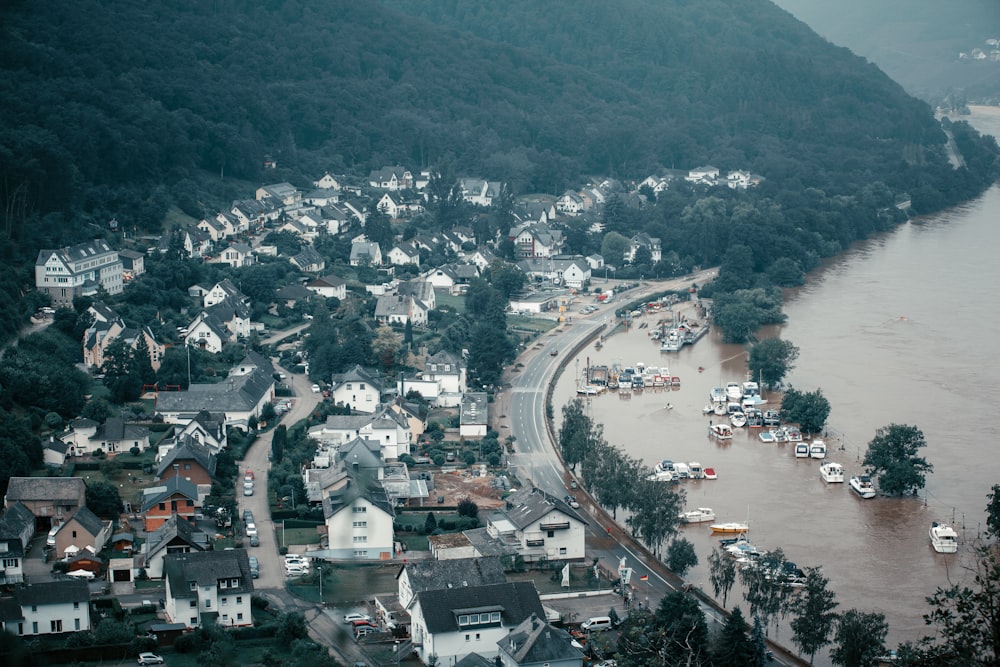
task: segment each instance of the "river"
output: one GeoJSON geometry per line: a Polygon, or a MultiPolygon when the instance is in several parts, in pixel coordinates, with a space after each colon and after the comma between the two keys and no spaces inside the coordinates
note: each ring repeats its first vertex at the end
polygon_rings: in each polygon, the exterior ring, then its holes
{"type": "MultiPolygon", "coordinates": [[[[832,460],[843,463],[849,476],[861,470],[859,461],[878,427],[896,423],[917,426],[927,439],[923,455],[935,467],[918,497],[858,499],[846,485],[825,485],[818,475],[818,461],[793,457],[793,446],[760,443],[755,430],[738,429],[732,442],[721,445],[706,436],[709,418],[701,415],[711,387],[745,379],[745,349],[720,343],[716,332],[674,354],[660,352],[645,328],[611,336],[600,351],[591,347],[570,363],[554,394],[555,413],[576,394],[574,372],[588,363],[665,366],[683,382],[679,388],[646,390],[627,397],[610,393],[590,399],[588,409],[609,442],[651,466],[661,459],[698,462],[717,469],[718,480],[684,481],[688,507],[713,507],[719,521],[750,521],[752,541],[768,549],[779,547],[799,566],[821,566],[841,608],[884,613],[890,625],[888,646],[929,634],[921,616],[929,610],[924,599],[939,587],[970,582],[968,543],[984,525],[987,494],[1000,477],[992,419],[981,410],[1000,397],[1000,363],[990,346],[1000,340],[1000,313],[992,307],[1000,281],[1000,265],[994,257],[1000,242],[1000,185],[995,185],[978,199],[940,214],[913,220],[886,234],[858,244],[809,275],[807,286],[786,292],[787,324],[762,333],[791,341],[801,353],[786,381],[801,391],[821,390],[832,406],[826,438],[832,460]],[[963,544],[956,555],[939,555],[929,547],[928,528],[933,520],[953,521],[963,544]]],[[[682,534],[694,543],[700,561],[687,578],[711,593],[706,560],[716,540],[704,524],[682,527],[682,534]]],[[[1000,136],[1000,109],[976,107],[968,120],[984,133],[1000,136]]],[[[791,633],[783,623],[776,638],[791,646],[791,633]]],[[[829,664],[826,648],[817,655],[817,665],[829,664]]],[[[747,607],[738,594],[727,602],[747,607]]]]}

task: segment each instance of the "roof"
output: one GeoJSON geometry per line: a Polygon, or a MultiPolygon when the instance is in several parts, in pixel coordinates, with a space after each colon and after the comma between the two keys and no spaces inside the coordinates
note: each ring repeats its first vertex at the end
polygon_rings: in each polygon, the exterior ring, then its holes
{"type": "Polygon", "coordinates": [[[250,571],[248,553],[242,549],[192,552],[164,555],[164,578],[169,581],[171,593],[176,598],[198,597],[198,591],[190,591],[190,583],[194,582],[199,586],[217,586],[219,581],[224,580],[239,579],[239,584],[235,587],[229,587],[225,590],[229,593],[249,593],[254,590],[250,571]]]}
{"type": "Polygon", "coordinates": [[[504,507],[496,510],[520,530],[541,519],[550,513],[556,511],[582,522],[582,518],[562,500],[537,488],[523,489],[507,497],[504,507]]]}
{"type": "Polygon", "coordinates": [[[120,442],[128,440],[141,440],[149,437],[149,428],[126,423],[121,417],[109,417],[97,430],[94,435],[90,437],[90,441],[109,441],[120,442]]]}
{"type": "Polygon", "coordinates": [[[374,389],[381,390],[382,382],[359,365],[355,365],[352,369],[333,377],[335,388],[338,388],[343,384],[355,382],[363,382],[371,385],[374,389]]]}
{"type": "Polygon", "coordinates": [[[209,447],[191,438],[185,438],[182,443],[171,448],[163,458],[155,473],[158,479],[177,461],[194,461],[199,465],[214,479],[216,470],[217,460],[209,447]]]}
{"type": "Polygon", "coordinates": [[[20,605],[14,597],[0,597],[0,624],[12,621],[23,619],[23,614],[20,605]]]}
{"type": "Polygon", "coordinates": [[[460,423],[463,425],[488,425],[488,397],[486,393],[480,392],[470,392],[463,395],[461,406],[460,423]]]}
{"type": "Polygon", "coordinates": [[[566,630],[554,628],[544,621],[544,615],[540,617],[532,614],[505,637],[497,642],[498,647],[518,664],[548,663],[564,660],[577,660],[582,663],[583,653],[572,645],[572,638],[566,630]]]}
{"type": "Polygon", "coordinates": [[[397,575],[397,580],[405,570],[411,589],[415,592],[473,586],[473,587],[507,582],[500,557],[493,557],[440,560],[432,559],[406,562],[397,575]]]}
{"type": "Polygon", "coordinates": [[[193,525],[189,521],[179,518],[177,514],[172,514],[161,527],[148,535],[149,548],[146,556],[148,562],[154,555],[172,545],[176,545],[179,540],[201,551],[205,550],[208,544],[208,535],[193,525]]]}
{"type": "Polygon", "coordinates": [[[7,506],[16,500],[25,501],[68,501],[64,504],[78,501],[85,496],[86,487],[83,479],[76,477],[10,477],[7,493],[5,497],[7,506]]]}
{"type": "Polygon", "coordinates": [[[196,501],[198,500],[198,494],[197,485],[179,475],[170,478],[161,485],[148,488],[143,491],[142,506],[141,511],[145,512],[161,501],[177,493],[196,501]]]}
{"type": "Polygon", "coordinates": [[[393,506],[386,492],[382,486],[376,483],[367,484],[358,482],[352,478],[342,487],[332,492],[323,499],[324,518],[329,518],[348,507],[352,506],[360,499],[364,499],[376,508],[380,509],[391,517],[395,516],[393,506]]]}
{"type": "Polygon", "coordinates": [[[57,581],[36,583],[29,586],[16,589],[14,595],[19,604],[23,606],[58,604],[77,602],[89,602],[90,592],[86,581],[66,579],[57,581]]]}
{"type": "Polygon", "coordinates": [[[106,524],[93,511],[86,507],[81,507],[70,519],[62,524],[57,532],[62,532],[69,523],[74,521],[78,524],[92,536],[97,536],[104,528],[106,524]]]}
{"type": "Polygon", "coordinates": [[[423,591],[416,594],[429,633],[459,632],[458,617],[459,612],[472,612],[476,610],[500,611],[502,624],[508,627],[518,625],[533,613],[543,619],[545,614],[533,581],[514,582],[423,591]]]}
{"type": "Polygon", "coordinates": [[[217,383],[191,384],[186,392],[161,392],[157,395],[156,412],[186,411],[195,412],[205,409],[215,413],[241,412],[253,409],[270,390],[274,383],[272,366],[269,362],[266,369],[259,367],[250,373],[242,375],[231,374],[227,380],[217,383]]]}
{"type": "Polygon", "coordinates": [[[451,667],[496,667],[496,662],[492,659],[485,658],[477,653],[470,653],[463,657],[451,667]]]}
{"type": "Polygon", "coordinates": [[[31,511],[21,502],[13,502],[7,508],[0,517],[0,540],[20,539],[26,527],[30,526],[34,533],[35,518],[31,511]]]}

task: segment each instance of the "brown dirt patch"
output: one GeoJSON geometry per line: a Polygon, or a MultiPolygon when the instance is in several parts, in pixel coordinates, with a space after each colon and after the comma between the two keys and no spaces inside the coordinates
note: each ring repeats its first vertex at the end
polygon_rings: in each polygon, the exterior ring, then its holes
{"type": "Polygon", "coordinates": [[[472,470],[459,470],[446,472],[438,472],[434,474],[435,489],[430,492],[432,505],[438,496],[444,496],[443,505],[454,506],[460,501],[466,498],[470,499],[482,509],[499,507],[502,503],[501,496],[501,489],[492,487],[494,476],[489,473],[486,477],[474,476],[472,470]]]}

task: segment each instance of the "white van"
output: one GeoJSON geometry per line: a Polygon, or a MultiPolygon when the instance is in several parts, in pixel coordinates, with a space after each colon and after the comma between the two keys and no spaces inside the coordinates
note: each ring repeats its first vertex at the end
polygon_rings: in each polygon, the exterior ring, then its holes
{"type": "Polygon", "coordinates": [[[612,629],[612,622],[609,616],[600,616],[598,617],[592,617],[581,624],[581,630],[588,632],[598,632],[612,629]]]}
{"type": "Polygon", "coordinates": [[[46,546],[52,547],[56,546],[56,541],[55,536],[62,525],[54,525],[48,533],[46,541],[46,546]]]}

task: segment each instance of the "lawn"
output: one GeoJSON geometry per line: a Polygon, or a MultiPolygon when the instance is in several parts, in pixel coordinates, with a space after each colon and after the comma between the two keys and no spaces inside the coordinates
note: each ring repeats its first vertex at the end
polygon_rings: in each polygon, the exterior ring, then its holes
{"type": "MultiPolygon", "coordinates": [[[[394,593],[398,590],[396,578],[400,567],[398,563],[388,565],[360,565],[356,566],[322,565],[323,587],[323,602],[337,606],[350,606],[372,600],[375,595],[394,593]]],[[[317,571],[313,571],[309,575],[291,581],[288,586],[289,591],[301,598],[313,602],[319,602],[319,583],[317,571]]]]}
{"type": "Polygon", "coordinates": [[[558,326],[558,322],[550,319],[529,317],[521,315],[508,315],[507,321],[509,328],[513,330],[543,333],[550,331],[558,326]]]}
{"type": "Polygon", "coordinates": [[[288,528],[283,530],[280,526],[276,526],[277,536],[280,545],[287,546],[298,545],[320,544],[320,536],[317,531],[316,527],[288,528]]]}
{"type": "Polygon", "coordinates": [[[435,299],[437,307],[445,306],[456,312],[464,312],[466,297],[465,295],[453,295],[443,291],[436,291],[435,295],[435,299]]]}

